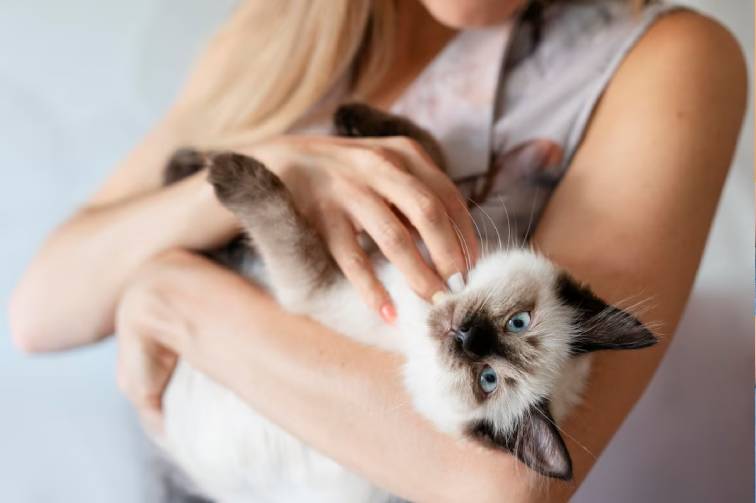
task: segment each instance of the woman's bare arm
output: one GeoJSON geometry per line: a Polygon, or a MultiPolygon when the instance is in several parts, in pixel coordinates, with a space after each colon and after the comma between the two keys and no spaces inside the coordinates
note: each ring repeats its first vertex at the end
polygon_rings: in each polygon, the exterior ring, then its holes
{"type": "MultiPolygon", "coordinates": [[[[139,271],[125,293],[118,315],[118,332],[121,346],[119,366],[148,366],[164,377],[173,364],[169,355],[161,351],[143,351],[139,344],[159,345],[178,352],[194,366],[236,392],[256,410],[312,446],[392,492],[411,501],[455,502],[474,501],[483,503],[528,501],[530,490],[523,470],[514,458],[442,434],[415,412],[401,381],[401,357],[358,344],[307,318],[287,314],[273,299],[241,277],[201,257],[182,251],[160,254],[139,271]],[[147,353],[147,363],[139,357],[147,353]]],[[[140,409],[151,427],[157,398],[138,381],[144,374],[126,370],[119,375],[119,384],[140,409]]]]}
{"type": "Polygon", "coordinates": [[[11,331],[18,346],[31,352],[60,350],[95,341],[112,333],[115,306],[125,282],[146,259],[163,250],[178,247],[201,249],[230,238],[236,228],[236,219],[216,202],[212,189],[201,174],[166,189],[160,189],[162,169],[169,155],[178,144],[170,117],[145,139],[123,163],[100,191],[81,209],[56,229],[46,241],[26,271],[13,294],[10,307],[11,331]]]}
{"type": "MultiPolygon", "coordinates": [[[[168,188],[161,188],[163,167],[175,149],[185,146],[186,124],[193,120],[192,104],[210,84],[236,41],[233,36],[222,33],[214,38],[200,57],[174,103],[160,122],[114,171],[97,193],[51,233],[29,265],[13,292],[9,306],[11,333],[17,347],[29,352],[56,351],[94,342],[113,333],[115,307],[125,282],[146,259],[164,250],[174,248],[204,249],[216,246],[234,235],[238,229],[237,220],[218,203],[203,173],[168,188]]],[[[244,15],[244,9],[239,9],[228,22],[237,23],[244,15]]]]}
{"type": "MultiPolygon", "coordinates": [[[[526,471],[510,457],[441,435],[413,412],[398,379],[398,358],[351,342],[305,319],[286,315],[266,296],[247,283],[198,257],[165,255],[140,273],[126,304],[133,317],[124,316],[124,334],[157,339],[245,398],[253,407],[300,438],[391,491],[412,501],[566,501],[582,480],[648,382],[667,345],[636,353],[599,355],[585,405],[564,425],[575,464],[576,482],[545,484],[549,497],[537,493],[526,471]],[[588,455],[572,438],[593,452],[588,455]]],[[[612,301],[651,297],[650,309],[640,314],[645,321],[660,324],[662,336],[669,341],[685,305],[735,144],[744,107],[744,65],[734,40],[717,24],[693,14],[681,13],[662,19],[629,55],[596,111],[588,136],[544,215],[535,237],[537,246],[612,301]]]]}
{"type": "Polygon", "coordinates": [[[680,12],[661,19],[642,40],[621,67],[597,109],[587,135],[566,176],[547,207],[534,238],[536,246],[576,276],[589,283],[604,299],[625,305],[644,300],[639,318],[657,328],[662,342],[654,348],[627,354],[598,354],[584,404],[564,426],[570,451],[573,455],[577,487],[647,385],[670,342],[688,298],[736,144],[745,107],[747,78],[741,52],[731,35],[715,22],[694,13],[680,12]]]}

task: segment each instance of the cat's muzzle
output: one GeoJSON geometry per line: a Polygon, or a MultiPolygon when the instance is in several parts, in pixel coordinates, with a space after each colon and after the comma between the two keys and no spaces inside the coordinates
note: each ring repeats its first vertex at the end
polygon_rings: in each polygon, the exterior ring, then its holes
{"type": "Polygon", "coordinates": [[[475,361],[483,359],[494,353],[498,343],[498,336],[496,327],[487,317],[480,315],[476,315],[467,318],[455,328],[451,330],[452,343],[455,354],[465,359],[475,361]]]}

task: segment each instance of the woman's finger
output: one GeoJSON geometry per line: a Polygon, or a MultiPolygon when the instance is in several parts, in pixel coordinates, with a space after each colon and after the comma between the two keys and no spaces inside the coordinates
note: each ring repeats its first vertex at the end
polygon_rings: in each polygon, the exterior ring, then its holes
{"type": "Polygon", "coordinates": [[[383,284],[377,279],[372,262],[358,242],[356,232],[348,218],[338,210],[334,210],[323,215],[324,219],[328,224],[323,227],[322,233],[329,249],[334,259],[348,280],[356,289],[358,293],[365,303],[379,313],[384,320],[390,323],[396,320],[396,310],[383,284]]]}
{"type": "Polygon", "coordinates": [[[148,327],[142,319],[145,306],[139,303],[139,299],[134,300],[130,291],[124,295],[116,317],[118,348],[118,386],[138,411],[142,421],[152,432],[160,433],[162,426],[162,396],[177,363],[177,356],[156,342],[149,338],[148,327]]]}
{"type": "Polygon", "coordinates": [[[469,210],[462,196],[456,187],[444,174],[434,173],[427,174],[420,172],[417,176],[420,180],[428,184],[444,205],[450,220],[450,224],[453,228],[462,249],[465,261],[464,265],[466,271],[472,267],[479,257],[479,245],[477,233],[469,210]]]}
{"type": "Polygon", "coordinates": [[[432,190],[412,175],[397,172],[392,175],[376,177],[373,185],[374,189],[405,216],[418,232],[429,253],[438,273],[445,279],[450,290],[455,291],[461,290],[464,285],[464,274],[467,270],[465,251],[445,207],[432,190]]]}
{"type": "Polygon", "coordinates": [[[476,230],[465,199],[454,184],[448,177],[434,162],[428,153],[414,140],[404,137],[391,138],[391,145],[406,158],[409,171],[428,186],[438,197],[446,209],[465,256],[467,270],[476,262],[479,255],[479,245],[476,230]]]}
{"type": "Polygon", "coordinates": [[[432,300],[435,295],[446,290],[445,285],[422,258],[409,231],[391,210],[383,199],[373,192],[365,191],[350,197],[345,197],[345,205],[352,218],[371,236],[388,260],[394,264],[407,279],[410,285],[416,293],[426,300],[432,300]]]}
{"type": "MultiPolygon", "coordinates": [[[[443,174],[436,168],[431,168],[432,162],[429,158],[421,158],[419,153],[414,154],[414,159],[405,159],[393,151],[374,146],[371,152],[374,157],[372,171],[369,175],[372,188],[399,210],[418,232],[429,253],[436,270],[446,282],[451,291],[460,291],[464,285],[464,274],[468,267],[469,258],[459,234],[458,227],[449,214],[446,207],[432,189],[412,174],[404,165],[421,162],[434,171],[437,178],[444,178],[443,174]]],[[[402,139],[402,145],[413,145],[409,139],[402,139]]],[[[392,139],[392,145],[398,142],[392,139]]]]}

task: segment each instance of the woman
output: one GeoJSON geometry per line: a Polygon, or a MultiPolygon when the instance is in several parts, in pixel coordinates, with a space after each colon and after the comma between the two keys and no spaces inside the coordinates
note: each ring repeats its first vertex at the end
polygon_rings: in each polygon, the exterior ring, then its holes
{"type": "Polygon", "coordinates": [[[160,428],[160,397],[178,354],[246,399],[258,411],[323,452],[399,496],[414,501],[536,501],[569,499],[647,384],[671,338],[688,296],[739,131],[745,100],[745,69],[738,47],[725,29],[700,15],[655,4],[643,6],[620,1],[418,0],[246,2],[210,46],[174,107],[89,203],[53,233],[16,289],[11,306],[12,329],[18,345],[28,351],[53,351],[90,343],[117,331],[120,345],[119,381],[150,427],[160,428]],[[459,283],[467,259],[477,256],[475,234],[462,202],[467,197],[482,205],[500,230],[531,243],[611,302],[648,296],[654,300],[641,318],[658,326],[664,342],[654,349],[628,355],[600,354],[584,403],[563,426],[574,463],[575,483],[550,483],[534,488],[513,458],[449,438],[435,431],[411,410],[395,406],[406,401],[398,374],[398,358],[344,339],[309,320],[287,314],[259,289],[194,253],[221,245],[237,234],[238,224],[215,200],[202,172],[168,188],[160,188],[161,168],[174,148],[186,144],[239,150],[260,159],[286,182],[302,212],[317,225],[334,257],[361,296],[390,323],[396,312],[357,245],[357,232],[367,232],[424,299],[459,283]],[[338,140],[319,133],[336,102],[356,98],[406,114],[437,133],[450,160],[449,180],[407,139],[338,140]],[[433,267],[425,263],[410,244],[413,228],[428,247],[433,267]]]}

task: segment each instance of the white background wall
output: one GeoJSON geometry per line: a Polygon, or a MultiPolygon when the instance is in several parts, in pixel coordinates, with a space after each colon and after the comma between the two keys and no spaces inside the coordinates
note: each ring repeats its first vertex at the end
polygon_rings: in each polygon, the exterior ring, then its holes
{"type": "MultiPolygon", "coordinates": [[[[197,48],[228,11],[234,0],[0,0],[0,285],[0,304],[5,305],[14,282],[45,234],[91,192],[166,106],[197,48]]],[[[579,502],[670,502],[753,501],[753,213],[753,117],[750,113],[688,311],[663,366],[647,392],[574,500],[579,502]]],[[[114,382],[114,348],[112,342],[66,354],[29,358],[16,353],[9,341],[5,310],[0,312],[0,500],[11,502],[103,502],[124,503],[150,501],[153,487],[146,446],[127,404],[118,394],[114,382]]],[[[738,35],[751,63],[753,59],[753,3],[748,0],[689,0],[684,2],[717,16],[738,35]]]]}

